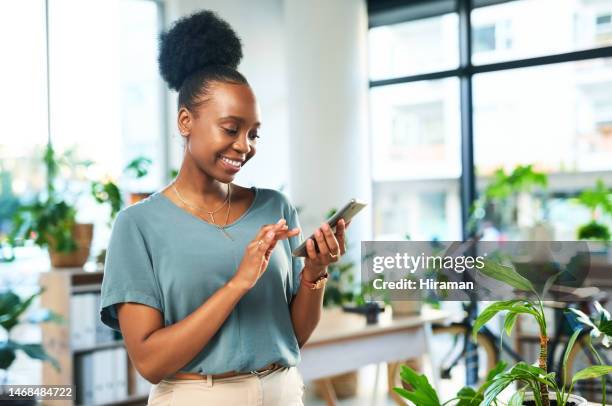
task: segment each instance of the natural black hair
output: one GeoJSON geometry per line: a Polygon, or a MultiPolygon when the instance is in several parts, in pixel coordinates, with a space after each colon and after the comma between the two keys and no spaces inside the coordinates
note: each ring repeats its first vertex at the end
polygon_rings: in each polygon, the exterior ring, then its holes
{"type": "Polygon", "coordinates": [[[228,23],[213,12],[208,10],[203,10],[182,18],[175,22],[169,30],[161,34],[159,40],[159,50],[158,62],[161,75],[171,89],[178,91],[178,108],[185,107],[194,113],[197,107],[205,102],[213,82],[220,82],[236,84],[248,84],[246,78],[236,70],[239,63],[242,58],[242,45],[240,39],[228,23]]]}

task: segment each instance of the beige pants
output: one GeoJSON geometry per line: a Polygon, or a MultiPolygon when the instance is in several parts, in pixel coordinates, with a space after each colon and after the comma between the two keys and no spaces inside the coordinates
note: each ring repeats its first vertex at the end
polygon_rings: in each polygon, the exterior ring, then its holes
{"type": "Polygon", "coordinates": [[[257,375],[246,375],[215,380],[211,379],[190,380],[165,379],[152,386],[148,399],[148,406],[187,406],[192,405],[219,406],[303,406],[304,381],[296,367],[283,367],[279,369],[257,375]]]}

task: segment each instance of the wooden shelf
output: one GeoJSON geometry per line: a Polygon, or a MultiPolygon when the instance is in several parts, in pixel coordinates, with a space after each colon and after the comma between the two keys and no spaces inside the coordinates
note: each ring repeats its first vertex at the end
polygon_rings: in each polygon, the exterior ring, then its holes
{"type": "MultiPolygon", "coordinates": [[[[42,384],[47,385],[56,385],[75,384],[75,362],[76,356],[108,349],[124,347],[124,340],[119,340],[97,344],[86,348],[73,348],[71,342],[71,321],[75,315],[70,314],[71,308],[71,299],[74,294],[89,293],[99,293],[101,288],[103,271],[88,272],[81,269],[72,268],[68,269],[55,269],[40,274],[39,284],[46,289],[41,296],[41,307],[47,308],[65,317],[66,323],[42,323],[42,343],[47,352],[59,362],[61,369],[58,373],[49,362],[43,363],[43,371],[42,384]]],[[[134,405],[146,405],[148,394],[136,394],[136,379],[138,373],[126,353],[128,369],[128,397],[106,404],[119,405],[129,404],[134,405]]],[[[76,404],[76,400],[65,400],[42,401],[42,405],[65,406],[72,406],[76,404]]]]}

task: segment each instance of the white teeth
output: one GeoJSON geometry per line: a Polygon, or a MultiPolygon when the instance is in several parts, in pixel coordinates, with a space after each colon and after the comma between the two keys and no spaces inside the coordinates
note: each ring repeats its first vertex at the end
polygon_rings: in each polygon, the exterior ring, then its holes
{"type": "Polygon", "coordinates": [[[221,156],[221,159],[225,162],[233,166],[238,168],[241,166],[241,162],[239,161],[235,161],[227,158],[223,156],[221,156]]]}

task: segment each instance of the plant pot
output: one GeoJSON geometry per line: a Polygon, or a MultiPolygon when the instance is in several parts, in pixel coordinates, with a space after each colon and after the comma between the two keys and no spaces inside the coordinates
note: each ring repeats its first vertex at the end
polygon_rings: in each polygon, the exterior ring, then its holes
{"type": "MultiPolygon", "coordinates": [[[[568,399],[568,405],[572,404],[569,402],[574,402],[576,406],[587,406],[589,401],[579,396],[571,394],[568,399]]],[[[526,402],[534,399],[534,396],[532,392],[526,392],[524,398],[523,405],[529,405],[526,402]]],[[[556,405],[555,396],[554,392],[549,392],[549,398],[551,401],[551,406],[556,405]]]]}
{"type": "Polygon", "coordinates": [[[73,235],[78,247],[76,251],[67,253],[65,252],[58,252],[50,248],[49,247],[49,252],[51,263],[54,268],[81,267],[84,265],[88,258],[90,253],[91,242],[93,237],[93,223],[76,223],[73,228],[73,235]]]}
{"type": "MultiPolygon", "coordinates": [[[[358,375],[357,371],[353,371],[329,377],[336,396],[339,400],[356,396],[357,392],[358,375]]],[[[315,387],[315,394],[320,398],[324,398],[324,389],[321,382],[317,380],[315,387]]]]}

